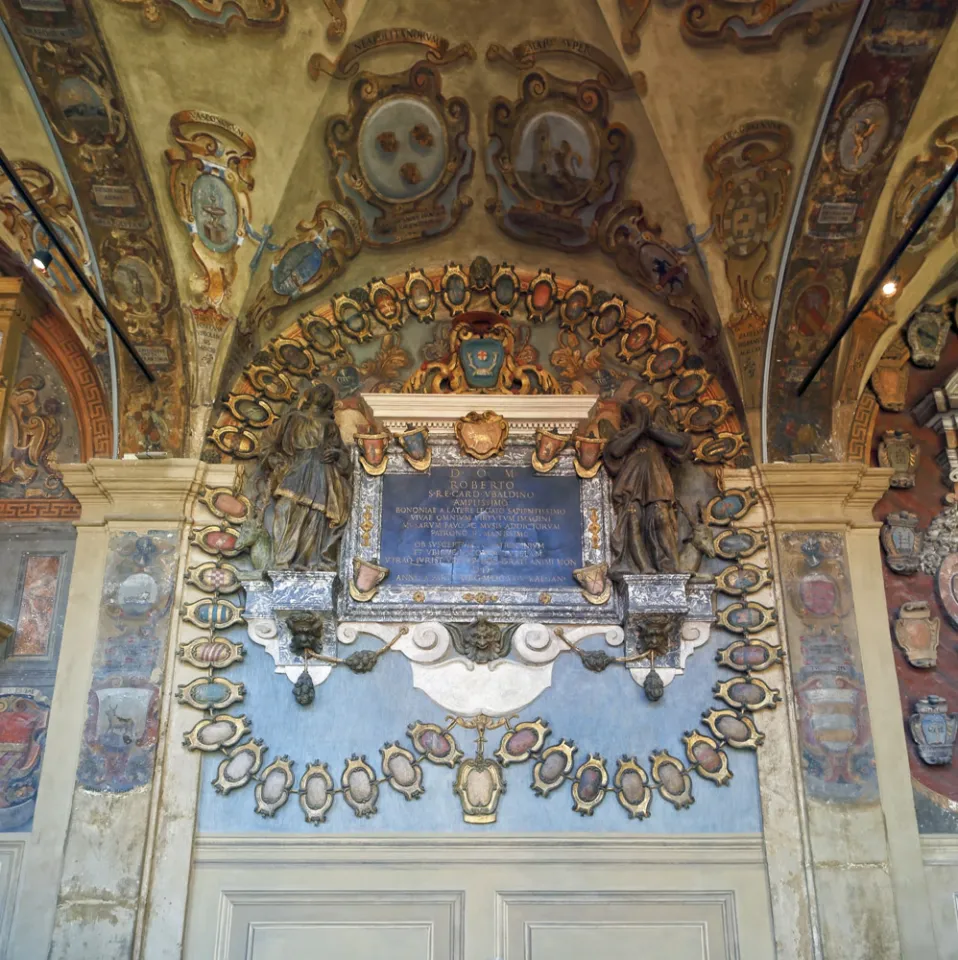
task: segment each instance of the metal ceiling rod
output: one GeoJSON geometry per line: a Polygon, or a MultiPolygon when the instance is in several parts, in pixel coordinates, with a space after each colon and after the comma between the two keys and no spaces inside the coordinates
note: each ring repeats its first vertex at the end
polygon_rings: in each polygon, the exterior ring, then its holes
{"type": "Polygon", "coordinates": [[[817,358],[796,391],[796,396],[801,397],[875,293],[881,283],[887,276],[958,176],[958,161],[956,161],[943,176],[932,195],[924,205],[886,258],[860,296],[832,335],[827,345],[817,358]]]}
{"type": "Polygon", "coordinates": [[[151,382],[155,382],[155,375],[151,372],[124,330],[115,321],[103,300],[76,263],[73,257],[37,205],[2,150],[0,148],[0,168],[21,196],[34,217],[44,230],[70,270],[97,307],[110,327],[115,333],[145,376],[151,382]]]}

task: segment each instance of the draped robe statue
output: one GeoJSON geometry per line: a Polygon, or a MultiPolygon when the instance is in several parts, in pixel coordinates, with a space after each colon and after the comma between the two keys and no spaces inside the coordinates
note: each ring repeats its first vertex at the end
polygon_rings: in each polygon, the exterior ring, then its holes
{"type": "Polygon", "coordinates": [[[616,521],[611,537],[612,564],[611,575],[665,573],[679,572],[678,521],[676,511],[676,497],[670,467],[687,459],[691,452],[692,438],[678,430],[665,405],[660,405],[654,414],[638,399],[623,404],[620,429],[608,440],[603,452],[603,460],[612,480],[612,498],[616,521]]]}
{"type": "Polygon", "coordinates": [[[257,491],[257,508],[262,524],[272,541],[272,565],[277,569],[336,569],[337,549],[349,515],[350,495],[348,484],[351,462],[333,415],[334,394],[328,386],[319,385],[308,388],[295,407],[288,408],[268,434],[254,484],[257,491]]]}

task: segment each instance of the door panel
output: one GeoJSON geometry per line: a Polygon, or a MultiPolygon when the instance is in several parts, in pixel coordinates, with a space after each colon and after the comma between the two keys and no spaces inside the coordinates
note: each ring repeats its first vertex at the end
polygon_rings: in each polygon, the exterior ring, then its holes
{"type": "Polygon", "coordinates": [[[758,836],[665,837],[545,835],[537,837],[316,837],[252,835],[202,836],[196,844],[184,960],[287,960],[294,956],[362,960],[633,960],[664,956],[672,960],[771,960],[774,956],[762,839],[758,836]]]}
{"type": "Polygon", "coordinates": [[[223,960],[287,960],[294,955],[322,958],[354,958],[360,960],[388,957],[392,960],[458,960],[460,954],[456,948],[462,923],[462,897],[459,893],[401,892],[393,890],[319,891],[311,893],[262,889],[258,891],[223,892],[221,904],[221,929],[214,956],[223,960]]]}
{"type": "Polygon", "coordinates": [[[500,895],[503,943],[502,960],[577,960],[594,956],[607,960],[633,960],[640,956],[666,956],[673,960],[730,960],[727,942],[735,917],[731,916],[729,898],[703,899],[676,893],[671,899],[659,894],[609,893],[588,895],[552,893],[531,896],[500,895]]]}

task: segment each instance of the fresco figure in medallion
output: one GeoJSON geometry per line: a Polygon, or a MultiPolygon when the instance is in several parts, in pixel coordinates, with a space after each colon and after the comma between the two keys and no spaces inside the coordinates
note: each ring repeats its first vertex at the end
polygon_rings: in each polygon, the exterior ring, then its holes
{"type": "Polygon", "coordinates": [[[289,408],[270,430],[253,483],[258,523],[272,539],[272,565],[277,569],[336,569],[338,544],[344,532],[350,509],[349,477],[351,461],[333,416],[334,393],[328,386],[321,384],[308,388],[295,406],[289,408]]]}
{"type": "Polygon", "coordinates": [[[678,429],[666,406],[662,403],[653,413],[637,398],[622,404],[620,428],[609,440],[603,451],[604,463],[612,479],[612,499],[617,521],[611,536],[612,564],[611,575],[666,573],[679,573],[679,546],[677,504],[671,467],[686,460],[691,452],[692,438],[678,429]]]}

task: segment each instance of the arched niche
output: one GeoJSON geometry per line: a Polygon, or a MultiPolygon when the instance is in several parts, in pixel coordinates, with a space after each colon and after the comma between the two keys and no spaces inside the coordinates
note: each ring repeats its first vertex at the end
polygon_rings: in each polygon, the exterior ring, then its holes
{"type": "Polygon", "coordinates": [[[495,266],[479,256],[466,270],[457,264],[412,270],[389,278],[375,278],[306,313],[263,346],[220,400],[207,440],[203,458],[211,461],[255,459],[263,433],[310,382],[324,382],[336,389],[339,426],[348,438],[366,428],[372,416],[362,394],[400,393],[476,395],[476,409],[482,409],[482,395],[593,396],[598,404],[580,430],[607,431],[615,422],[618,402],[639,394],[648,404],[667,403],[680,427],[695,435],[695,459],[701,463],[748,465],[753,461],[735,397],[730,397],[689,346],[652,315],[632,309],[623,295],[542,270],[534,271],[503,264],[495,266]]]}

